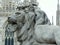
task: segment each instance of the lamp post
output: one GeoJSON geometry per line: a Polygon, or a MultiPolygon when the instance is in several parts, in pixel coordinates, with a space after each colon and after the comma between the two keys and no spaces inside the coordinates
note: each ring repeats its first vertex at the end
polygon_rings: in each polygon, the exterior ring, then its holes
{"type": "Polygon", "coordinates": [[[58,1],[57,9],[59,10],[59,0],[58,1]]]}
{"type": "Polygon", "coordinates": [[[59,20],[60,16],[60,12],[59,7],[60,9],[59,4],[59,0],[57,0],[57,10],[56,21],[56,25],[60,25],[59,23],[60,21],[59,20]]]}
{"type": "Polygon", "coordinates": [[[53,24],[53,15],[52,17],[52,26],[53,24]]]}

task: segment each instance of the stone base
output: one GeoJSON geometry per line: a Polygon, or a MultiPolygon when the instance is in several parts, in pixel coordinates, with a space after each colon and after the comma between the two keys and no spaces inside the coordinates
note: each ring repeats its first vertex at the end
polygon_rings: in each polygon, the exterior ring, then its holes
{"type": "Polygon", "coordinates": [[[33,44],[36,45],[57,45],[55,44],[33,44]]]}
{"type": "Polygon", "coordinates": [[[39,44],[42,45],[57,45],[55,44],[39,44]]]}
{"type": "Polygon", "coordinates": [[[55,44],[51,44],[43,43],[36,43],[36,42],[32,45],[58,45],[54,43],[55,44]]]}

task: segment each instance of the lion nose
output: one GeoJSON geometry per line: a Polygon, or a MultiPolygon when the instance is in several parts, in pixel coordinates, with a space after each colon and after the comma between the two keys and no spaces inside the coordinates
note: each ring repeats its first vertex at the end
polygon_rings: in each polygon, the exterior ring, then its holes
{"type": "Polygon", "coordinates": [[[8,17],[8,22],[11,23],[16,24],[17,21],[16,18],[12,17],[8,17]]]}

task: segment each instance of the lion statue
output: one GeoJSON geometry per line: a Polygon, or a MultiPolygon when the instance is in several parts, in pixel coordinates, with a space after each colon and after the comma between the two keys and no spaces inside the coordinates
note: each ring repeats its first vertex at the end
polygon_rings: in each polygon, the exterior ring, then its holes
{"type": "Polygon", "coordinates": [[[60,45],[60,34],[59,36],[60,32],[60,27],[58,26],[52,26],[50,22],[50,21],[45,13],[45,11],[44,13],[41,9],[40,11],[40,8],[36,7],[38,6],[34,4],[27,6],[18,7],[19,11],[14,14],[13,15],[8,17],[8,23],[6,27],[6,31],[7,30],[14,33],[15,31],[17,35],[17,41],[20,42],[20,45],[34,45],[47,44],[55,44],[60,45]]]}
{"type": "Polygon", "coordinates": [[[49,25],[51,26],[47,25],[37,25],[34,32],[35,38],[36,41],[40,43],[43,43],[54,44],[60,45],[60,27],[58,26],[57,26],[49,25]]]}

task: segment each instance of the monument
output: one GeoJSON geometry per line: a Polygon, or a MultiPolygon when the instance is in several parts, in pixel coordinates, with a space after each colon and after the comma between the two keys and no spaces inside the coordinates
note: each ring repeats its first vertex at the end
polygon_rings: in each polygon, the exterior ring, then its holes
{"type": "Polygon", "coordinates": [[[8,23],[6,27],[6,30],[9,32],[15,33],[16,31],[17,36],[17,40],[20,44],[21,45],[38,45],[45,44],[43,45],[47,44],[45,45],[50,44],[55,44],[60,45],[60,41],[59,37],[60,39],[59,33],[60,35],[60,27],[58,26],[52,26],[45,12],[41,10],[38,6],[38,4],[36,0],[34,1],[35,0],[30,0],[30,2],[28,1],[27,0],[22,3],[24,4],[17,8],[19,11],[15,13],[15,14],[8,17],[8,23]],[[30,5],[25,4],[26,1],[27,1],[27,3],[30,5]],[[32,2],[33,2],[33,3],[32,4],[32,2]]]}
{"type": "Polygon", "coordinates": [[[59,0],[57,0],[58,2],[57,6],[57,10],[56,21],[56,25],[59,25],[60,27],[60,6],[59,2],[60,4],[59,0]]]}

